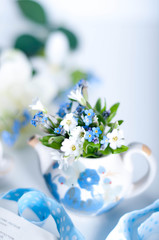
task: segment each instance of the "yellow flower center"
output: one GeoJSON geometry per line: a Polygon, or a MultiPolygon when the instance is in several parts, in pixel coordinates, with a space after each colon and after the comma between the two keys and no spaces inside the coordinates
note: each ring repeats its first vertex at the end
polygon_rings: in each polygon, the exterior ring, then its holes
{"type": "Polygon", "coordinates": [[[92,115],[90,114],[92,113],[88,113],[88,116],[92,115]]]}
{"type": "Polygon", "coordinates": [[[59,130],[56,131],[59,132],[59,130]]]}
{"type": "Polygon", "coordinates": [[[114,139],[112,140],[117,141],[118,139],[118,137],[116,136],[112,138],[114,139]]]}
{"type": "Polygon", "coordinates": [[[76,146],[74,145],[72,145],[72,151],[75,151],[76,150],[76,146]]]}
{"type": "Polygon", "coordinates": [[[66,123],[67,125],[71,125],[71,120],[67,120],[66,123]]]}
{"type": "Polygon", "coordinates": [[[88,136],[91,137],[91,134],[88,136]]]}
{"type": "Polygon", "coordinates": [[[94,132],[97,133],[99,131],[97,130],[94,132]]]}

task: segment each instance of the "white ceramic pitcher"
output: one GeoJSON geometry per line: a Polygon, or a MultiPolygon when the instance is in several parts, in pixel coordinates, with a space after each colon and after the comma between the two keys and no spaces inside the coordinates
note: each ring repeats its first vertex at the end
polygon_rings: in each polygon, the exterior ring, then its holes
{"type": "Polygon", "coordinates": [[[129,145],[129,149],[127,152],[120,154],[113,154],[99,158],[86,158],[80,157],[79,159],[66,169],[59,169],[58,161],[51,160],[50,152],[55,150],[46,147],[40,143],[37,137],[32,137],[29,142],[30,145],[36,149],[39,155],[41,168],[42,173],[51,192],[55,199],[63,204],[67,208],[73,211],[81,214],[94,215],[100,214],[110,209],[118,204],[123,199],[133,197],[141,193],[148,188],[148,187],[152,182],[156,173],[156,162],[150,150],[146,145],[139,143],[133,143],[129,145]],[[148,170],[144,177],[135,183],[133,183],[133,167],[132,156],[135,152],[144,156],[148,164],[148,170]]]}

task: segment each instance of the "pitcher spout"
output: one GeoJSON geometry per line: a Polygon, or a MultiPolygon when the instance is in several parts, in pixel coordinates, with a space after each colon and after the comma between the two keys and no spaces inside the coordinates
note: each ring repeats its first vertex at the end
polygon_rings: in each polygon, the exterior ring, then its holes
{"type": "Polygon", "coordinates": [[[41,143],[38,136],[33,136],[29,139],[28,144],[35,149],[39,156],[40,164],[40,166],[42,174],[48,173],[47,172],[49,168],[50,168],[54,161],[54,160],[51,159],[51,149],[49,148],[47,148],[43,145],[41,143]]]}

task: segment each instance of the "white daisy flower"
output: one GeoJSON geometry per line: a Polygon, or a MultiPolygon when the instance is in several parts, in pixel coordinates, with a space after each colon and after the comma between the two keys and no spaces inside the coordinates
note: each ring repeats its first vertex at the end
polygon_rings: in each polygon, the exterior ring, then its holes
{"type": "Polygon", "coordinates": [[[38,99],[40,98],[35,98],[37,99],[34,99],[32,104],[28,106],[33,110],[35,110],[42,111],[43,113],[47,113],[47,111],[44,107],[40,100],[38,99]]]}
{"type": "Polygon", "coordinates": [[[78,126],[74,128],[71,132],[72,139],[73,138],[76,140],[74,141],[80,142],[84,142],[85,138],[86,131],[85,130],[83,127],[78,126]]]}
{"type": "Polygon", "coordinates": [[[83,96],[82,91],[82,87],[77,87],[77,89],[76,90],[72,90],[68,96],[69,99],[74,100],[80,103],[81,105],[86,106],[86,101],[84,97],[83,96]]]}
{"type": "Polygon", "coordinates": [[[74,129],[77,125],[78,124],[76,118],[75,119],[73,113],[68,113],[70,114],[67,114],[61,122],[60,125],[62,125],[65,131],[66,130],[68,132],[74,129]]]}
{"type": "Polygon", "coordinates": [[[81,148],[78,142],[73,139],[75,138],[68,138],[70,139],[65,139],[62,143],[61,151],[65,153],[63,154],[66,156],[74,155],[72,156],[77,157],[81,154],[81,148]]]}
{"type": "Polygon", "coordinates": [[[112,132],[107,134],[108,140],[109,138],[110,147],[115,150],[116,149],[121,147],[124,143],[124,139],[123,132],[120,130],[116,129],[115,128],[112,132]]]}

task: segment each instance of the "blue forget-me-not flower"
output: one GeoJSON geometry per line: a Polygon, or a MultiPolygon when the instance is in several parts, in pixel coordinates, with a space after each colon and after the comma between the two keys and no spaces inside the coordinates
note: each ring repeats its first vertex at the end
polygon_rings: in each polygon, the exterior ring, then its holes
{"type": "Polygon", "coordinates": [[[109,139],[105,136],[103,136],[103,138],[100,143],[102,144],[102,148],[103,150],[106,149],[109,143],[109,139]]]}
{"type": "Polygon", "coordinates": [[[95,136],[98,137],[99,137],[99,136],[102,132],[99,127],[93,127],[92,129],[95,136]]]}
{"type": "Polygon", "coordinates": [[[44,115],[42,111],[37,113],[36,113],[31,121],[31,124],[35,126],[35,127],[40,124],[44,124],[47,120],[48,118],[44,115]]]}
{"type": "Polygon", "coordinates": [[[86,131],[85,140],[86,138],[89,142],[93,142],[92,141],[94,138],[95,137],[93,131],[86,131]]]}
{"type": "Polygon", "coordinates": [[[91,118],[87,116],[85,116],[83,120],[86,126],[89,126],[92,122],[92,118],[91,118]]]}
{"type": "Polygon", "coordinates": [[[95,114],[92,109],[88,109],[90,110],[85,110],[85,115],[86,113],[87,117],[90,117],[91,118],[95,116],[95,114]]]}

